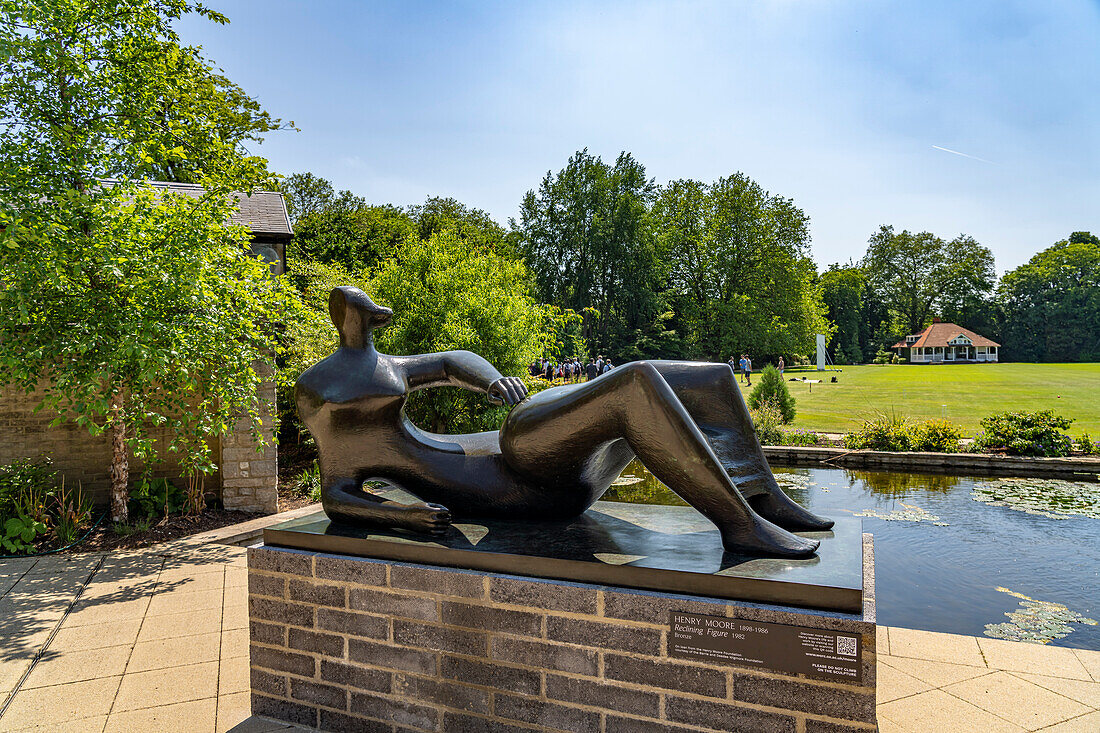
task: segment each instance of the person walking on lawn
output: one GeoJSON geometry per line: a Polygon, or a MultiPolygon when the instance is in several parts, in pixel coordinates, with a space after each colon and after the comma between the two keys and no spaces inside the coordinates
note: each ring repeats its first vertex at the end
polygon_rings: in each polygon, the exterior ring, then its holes
{"type": "Polygon", "coordinates": [[[751,358],[747,355],[745,355],[745,367],[746,385],[751,387],[751,381],[752,365],[751,358]]]}

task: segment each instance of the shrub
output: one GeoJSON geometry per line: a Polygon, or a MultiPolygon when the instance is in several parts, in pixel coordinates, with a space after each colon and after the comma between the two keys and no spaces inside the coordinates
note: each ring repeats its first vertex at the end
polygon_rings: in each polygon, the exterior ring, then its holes
{"type": "Polygon", "coordinates": [[[983,431],[975,440],[976,446],[982,451],[1024,456],[1053,457],[1069,455],[1073,446],[1073,440],[1063,432],[1071,426],[1073,419],[1056,415],[1051,409],[1037,412],[996,413],[980,421],[983,431]]]}
{"type": "Polygon", "coordinates": [[[786,424],[793,421],[796,413],[795,406],[795,399],[791,396],[782,376],[774,366],[768,365],[763,369],[758,383],[751,391],[748,402],[751,409],[758,409],[764,404],[772,404],[780,415],[782,422],[786,424]]]}
{"type": "Polygon", "coordinates": [[[154,479],[145,478],[131,490],[129,511],[137,517],[145,517],[149,518],[163,516],[180,512],[187,506],[187,498],[184,491],[166,479],[162,478],[154,479]]]}
{"type": "Polygon", "coordinates": [[[846,434],[844,438],[845,447],[853,450],[904,451],[912,450],[912,422],[906,417],[894,413],[882,414],[865,422],[858,431],[846,434]]]}
{"type": "Polygon", "coordinates": [[[1094,441],[1088,433],[1084,433],[1074,441],[1074,449],[1086,455],[1092,455],[1100,453],[1100,442],[1094,441]]]}
{"type": "Polygon", "coordinates": [[[912,448],[919,451],[944,452],[958,452],[961,433],[957,427],[947,420],[937,420],[933,419],[922,422],[913,429],[911,438],[912,448]]]}
{"type": "Polygon", "coordinates": [[[783,441],[783,434],[779,427],[782,422],[782,416],[777,407],[770,403],[764,403],[757,408],[750,410],[753,425],[760,443],[764,445],[781,445],[783,441]]]}
{"type": "Polygon", "coordinates": [[[798,429],[787,432],[783,432],[782,437],[783,437],[782,444],[794,446],[816,446],[818,443],[818,437],[815,433],[798,429]]]}
{"type": "Polygon", "coordinates": [[[23,494],[28,491],[39,492],[49,495],[56,485],[56,473],[49,458],[45,458],[35,461],[24,458],[0,466],[0,522],[16,515],[16,508],[23,494]]]}

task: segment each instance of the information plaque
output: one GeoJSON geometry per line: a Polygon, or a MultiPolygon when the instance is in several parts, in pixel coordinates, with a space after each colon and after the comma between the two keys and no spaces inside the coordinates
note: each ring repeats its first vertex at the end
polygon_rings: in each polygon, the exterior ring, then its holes
{"type": "Polygon", "coordinates": [[[671,611],[667,653],[671,656],[715,662],[723,662],[791,674],[801,674],[827,680],[859,683],[861,679],[861,640],[858,635],[813,628],[769,623],[683,612],[671,611]]]}

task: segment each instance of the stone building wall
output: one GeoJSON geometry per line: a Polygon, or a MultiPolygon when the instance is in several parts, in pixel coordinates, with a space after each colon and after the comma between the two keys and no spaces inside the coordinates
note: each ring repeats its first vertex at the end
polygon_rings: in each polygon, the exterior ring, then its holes
{"type": "MultiPolygon", "coordinates": [[[[108,471],[112,459],[108,435],[93,436],[85,429],[69,422],[51,428],[55,413],[34,410],[41,400],[41,390],[29,394],[17,390],[0,390],[0,465],[22,458],[49,458],[69,487],[80,487],[95,504],[107,504],[110,481],[108,471]]],[[[273,444],[257,454],[252,436],[246,431],[238,431],[211,443],[220,471],[204,478],[206,489],[218,492],[227,508],[261,512],[277,512],[277,481],[276,450],[273,444]]],[[[166,454],[153,471],[154,476],[175,480],[181,478],[181,472],[170,454],[166,454]]],[[[274,412],[275,385],[265,384],[261,395],[274,412]]],[[[142,464],[131,458],[131,476],[136,477],[142,469],[142,464]]],[[[273,421],[265,419],[265,428],[273,429],[273,421]]]]}

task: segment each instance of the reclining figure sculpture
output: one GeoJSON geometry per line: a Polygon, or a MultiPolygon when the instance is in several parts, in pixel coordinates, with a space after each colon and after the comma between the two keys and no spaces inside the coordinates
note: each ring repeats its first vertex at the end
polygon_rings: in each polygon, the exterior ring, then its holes
{"type": "Polygon", "coordinates": [[[333,522],[436,533],[444,533],[453,518],[500,518],[539,521],[577,517],[599,499],[635,455],[659,479],[717,526],[726,550],[778,557],[802,557],[814,554],[819,541],[794,535],[789,530],[826,531],[834,522],[806,511],[782,492],[768,466],[731,368],[726,364],[667,361],[642,361],[625,364],[589,382],[550,388],[529,397],[521,379],[503,376],[483,358],[466,350],[398,357],[377,352],[372,332],[390,323],[392,310],[377,305],[357,287],[337,287],[330,294],[329,311],[341,339],[337,351],[304,372],[295,384],[298,413],[318,445],[323,509],[333,522]],[[419,429],[405,416],[404,405],[412,390],[451,385],[486,394],[491,403],[513,406],[499,431],[459,435],[432,434],[419,429]],[[403,504],[370,493],[362,488],[368,480],[383,480],[420,498],[424,503],[403,504]]]}

